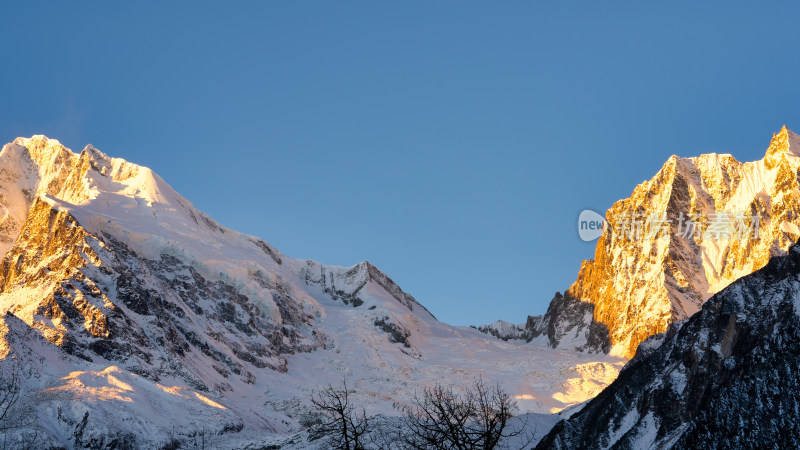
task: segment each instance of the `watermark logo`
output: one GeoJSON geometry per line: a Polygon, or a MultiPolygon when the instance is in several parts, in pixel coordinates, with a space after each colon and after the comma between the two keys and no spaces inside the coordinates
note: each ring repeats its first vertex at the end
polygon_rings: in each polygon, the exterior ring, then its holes
{"type": "Polygon", "coordinates": [[[732,212],[715,211],[707,216],[691,213],[680,212],[679,217],[669,218],[665,212],[655,212],[647,214],[623,212],[619,214],[609,216],[608,220],[594,210],[582,210],[578,219],[578,232],[581,239],[586,242],[595,240],[605,233],[609,239],[632,241],[643,239],[655,239],[669,234],[697,241],[704,240],[722,241],[731,240],[759,239],[760,233],[761,217],[757,214],[747,214],[741,211],[732,212]]]}
{"type": "Polygon", "coordinates": [[[592,210],[582,210],[578,219],[578,231],[580,239],[587,242],[595,240],[599,238],[607,224],[603,216],[592,210]]]}

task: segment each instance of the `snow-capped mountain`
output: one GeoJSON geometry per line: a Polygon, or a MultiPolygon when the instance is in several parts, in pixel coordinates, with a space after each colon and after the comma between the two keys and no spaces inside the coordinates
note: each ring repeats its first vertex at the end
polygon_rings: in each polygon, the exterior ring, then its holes
{"type": "Polygon", "coordinates": [[[370,413],[396,414],[419,388],[439,381],[467,387],[475,374],[500,384],[519,401],[522,411],[552,412],[589,399],[615,378],[624,360],[604,355],[586,355],[518,341],[504,342],[466,327],[453,327],[437,321],[424,307],[368,261],[342,268],[287,257],[261,239],[228,229],[195,208],[150,169],[110,157],[88,145],[79,155],[41,135],[4,145],[0,157],[0,369],[25,373],[24,397],[18,409],[33,415],[42,445],[85,447],[123,446],[152,447],[174,436],[188,442],[207,435],[230,448],[256,442],[264,446],[285,443],[286,435],[299,429],[309,411],[309,393],[325,384],[337,384],[345,377],[370,413]]]}
{"type": "Polygon", "coordinates": [[[707,301],[699,312],[686,321],[671,325],[666,333],[651,337],[640,345],[635,356],[623,370],[615,382],[566,421],[559,422],[539,444],[542,449],[609,448],[798,448],[800,444],[800,384],[796,370],[800,362],[800,243],[790,248],[787,255],[772,258],[764,268],[735,282],[707,301]]]}
{"type": "Polygon", "coordinates": [[[533,341],[554,347],[615,354],[630,358],[639,344],[650,336],[665,331],[671,323],[685,319],[697,312],[709,297],[740,277],[763,267],[771,256],[779,255],[800,236],[800,137],[784,127],[772,139],[763,160],[741,163],[729,154],[710,154],[688,158],[672,156],[652,179],[637,186],[630,197],[616,202],[605,214],[607,225],[597,244],[594,259],[582,263],[576,282],[563,294],[557,294],[544,316],[528,317],[527,328],[533,341]]]}

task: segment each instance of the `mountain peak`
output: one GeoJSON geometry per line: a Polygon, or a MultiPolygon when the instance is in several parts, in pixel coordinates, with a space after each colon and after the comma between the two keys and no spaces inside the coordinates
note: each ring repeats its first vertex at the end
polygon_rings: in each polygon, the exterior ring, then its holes
{"type": "Polygon", "coordinates": [[[56,146],[62,144],[57,139],[53,139],[49,138],[45,135],[41,134],[35,134],[29,138],[23,137],[19,137],[14,140],[14,143],[21,145],[25,145],[31,143],[42,143],[46,145],[56,146]]]}
{"type": "MultiPolygon", "coordinates": [[[[773,135],[764,160],[742,164],[729,154],[707,154],[696,157],[671,157],[654,177],[639,184],[629,198],[616,202],[605,214],[612,231],[598,240],[594,259],[582,265],[577,279],[568,291],[571,298],[589,306],[566,307],[573,304],[555,299],[550,305],[565,304],[535,327],[539,330],[577,330],[594,326],[608,337],[612,354],[632,358],[638,345],[648,336],[665,331],[670,323],[683,320],[696,313],[709,297],[740,277],[762,267],[770,256],[784,254],[789,242],[795,242],[800,235],[795,213],[800,209],[800,198],[796,173],[800,165],[800,137],[784,126],[773,135]],[[709,219],[716,217],[731,217],[743,215],[741,222],[729,222],[726,233],[715,236],[709,233],[709,219]],[[700,220],[691,226],[685,220],[692,215],[700,220]]],[[[551,339],[550,344],[562,345],[551,339]]]]}
{"type": "Polygon", "coordinates": [[[36,164],[45,164],[59,157],[66,158],[73,154],[57,140],[49,138],[44,135],[34,135],[29,138],[23,137],[18,137],[11,143],[3,147],[3,152],[10,152],[15,154],[20,151],[27,154],[36,164]]]}
{"type": "Polygon", "coordinates": [[[784,154],[794,157],[800,157],[800,137],[789,129],[784,125],[778,133],[774,133],[772,139],[765,155],[765,159],[768,163],[784,154]]]}

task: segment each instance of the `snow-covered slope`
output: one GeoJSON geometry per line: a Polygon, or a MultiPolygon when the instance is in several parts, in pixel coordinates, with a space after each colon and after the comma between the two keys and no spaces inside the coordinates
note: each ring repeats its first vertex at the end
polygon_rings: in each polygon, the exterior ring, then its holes
{"type": "Polygon", "coordinates": [[[800,360],[800,244],[791,247],[785,256],[773,257],[764,268],[735,282],[707,301],[699,312],[686,321],[671,325],[667,332],[650,338],[640,345],[636,354],[614,383],[567,420],[559,423],[538,446],[545,449],[610,448],[797,448],[800,444],[800,379],[796,376],[800,360]]]}
{"type": "Polygon", "coordinates": [[[230,447],[263,440],[266,432],[279,436],[298,430],[307,416],[310,393],[324,384],[337,384],[344,376],[370,413],[396,414],[419,388],[439,381],[465,387],[479,373],[489,382],[500,382],[519,402],[523,412],[551,412],[589,399],[615,378],[623,359],[557,350],[518,341],[504,342],[471,329],[448,326],[436,320],[425,308],[368,261],[342,268],[286,257],[261,239],[224,228],[194,207],[149,169],[107,156],[89,145],[78,155],[42,135],[5,145],[0,153],[0,325],[2,366],[27,373],[23,409],[36,415],[40,442],[55,445],[104,447],[119,439],[140,447],[157,446],[172,434],[188,443],[205,435],[230,447]]]}
{"type": "Polygon", "coordinates": [[[528,318],[528,329],[536,342],[554,347],[604,352],[631,357],[639,344],[651,335],[665,331],[671,322],[683,320],[697,312],[709,297],[740,277],[763,267],[771,256],[782,254],[800,235],[800,137],[784,127],[773,138],[762,161],[742,163],[727,154],[710,154],[689,158],[672,156],[652,179],[637,186],[629,198],[616,202],[605,214],[608,224],[597,244],[594,259],[583,263],[576,281],[563,295],[556,295],[546,316],[528,318]],[[733,230],[730,235],[718,233],[720,229],[733,230]],[[689,220],[698,224],[690,229],[689,220]],[[759,236],[753,238],[755,228],[759,236]]]}

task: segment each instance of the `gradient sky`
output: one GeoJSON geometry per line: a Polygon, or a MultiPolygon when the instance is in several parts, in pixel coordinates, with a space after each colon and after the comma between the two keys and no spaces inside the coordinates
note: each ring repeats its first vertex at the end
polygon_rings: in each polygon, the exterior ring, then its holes
{"type": "Polygon", "coordinates": [[[741,161],[761,159],[771,136],[784,124],[800,128],[799,7],[789,2],[658,2],[319,2],[172,2],[129,5],[121,2],[8,4],[0,5],[0,141],[43,133],[79,152],[89,142],[106,153],[151,167],[198,207],[226,226],[265,238],[287,255],[345,266],[369,259],[444,321],[459,325],[487,323],[499,319],[522,323],[528,314],[542,314],[555,291],[563,291],[574,281],[582,259],[592,258],[594,246],[579,241],[575,224],[581,208],[604,210],[654,174],[671,154],[731,153],[741,161]]]}

